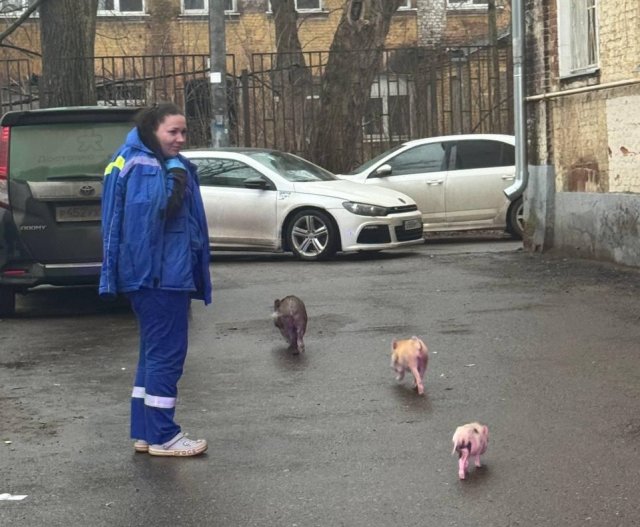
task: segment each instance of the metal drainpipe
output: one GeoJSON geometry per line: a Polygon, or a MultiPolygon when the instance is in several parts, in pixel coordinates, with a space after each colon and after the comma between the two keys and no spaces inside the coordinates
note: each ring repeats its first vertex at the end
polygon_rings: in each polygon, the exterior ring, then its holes
{"type": "Polygon", "coordinates": [[[515,153],[515,165],[516,177],[514,183],[503,191],[512,202],[522,195],[528,183],[528,174],[526,144],[525,99],[524,56],[524,0],[512,0],[512,43],[513,63],[514,109],[515,153]]]}

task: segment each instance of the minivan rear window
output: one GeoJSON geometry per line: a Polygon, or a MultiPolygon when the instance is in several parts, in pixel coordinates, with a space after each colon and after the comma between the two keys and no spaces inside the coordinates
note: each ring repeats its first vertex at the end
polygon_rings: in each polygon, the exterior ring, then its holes
{"type": "Polygon", "coordinates": [[[98,124],[90,123],[57,124],[16,126],[11,128],[11,134],[9,160],[9,175],[12,180],[33,181],[50,181],[80,178],[102,178],[106,166],[117,149],[121,146],[132,127],[132,123],[124,122],[109,123],[102,122],[98,124]]]}

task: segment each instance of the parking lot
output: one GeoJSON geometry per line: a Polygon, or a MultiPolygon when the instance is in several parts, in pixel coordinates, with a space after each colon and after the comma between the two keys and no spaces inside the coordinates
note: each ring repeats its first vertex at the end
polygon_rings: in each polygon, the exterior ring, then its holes
{"type": "Polygon", "coordinates": [[[128,434],[129,397],[137,347],[136,324],[126,302],[104,303],[89,289],[38,291],[18,300],[18,317],[0,321],[0,467],[0,525],[43,526],[281,526],[633,526],[640,516],[640,475],[635,460],[640,444],[640,378],[640,284],[638,271],[603,264],[522,252],[520,242],[492,235],[430,237],[424,245],[372,255],[345,255],[324,263],[300,262],[290,255],[216,254],[213,259],[214,304],[192,304],[190,350],[180,387],[177,420],[190,435],[209,439],[209,452],[195,459],[162,459],[134,453],[128,434]],[[424,396],[417,396],[408,379],[398,384],[389,365],[391,338],[421,336],[431,349],[424,396]],[[457,425],[477,419],[490,427],[490,441],[482,469],[473,470],[465,483],[457,479],[457,459],[451,456],[451,437],[457,425]],[[305,301],[309,315],[305,354],[294,357],[269,318],[274,299],[295,293],[305,301]],[[6,495],[27,497],[9,501],[6,495]]]}

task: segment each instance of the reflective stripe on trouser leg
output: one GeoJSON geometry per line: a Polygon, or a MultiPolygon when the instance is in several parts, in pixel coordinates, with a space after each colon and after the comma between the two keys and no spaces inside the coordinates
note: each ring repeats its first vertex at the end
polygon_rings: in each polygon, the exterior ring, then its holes
{"type": "Polygon", "coordinates": [[[143,439],[152,444],[164,443],[180,432],[180,428],[174,421],[178,382],[182,374],[187,348],[189,294],[185,292],[178,292],[154,289],[143,289],[129,295],[133,309],[138,319],[140,328],[140,357],[136,374],[135,387],[144,388],[144,399],[132,396],[132,419],[131,426],[132,438],[143,439]],[[145,436],[135,435],[141,433],[145,436]]]}

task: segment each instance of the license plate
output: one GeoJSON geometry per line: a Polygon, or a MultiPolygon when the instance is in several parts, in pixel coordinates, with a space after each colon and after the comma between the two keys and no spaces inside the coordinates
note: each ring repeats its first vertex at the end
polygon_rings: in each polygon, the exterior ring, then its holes
{"type": "Polygon", "coordinates": [[[413,219],[409,220],[405,220],[403,223],[404,230],[415,230],[421,228],[422,228],[422,224],[421,220],[417,219],[413,219]]]}
{"type": "Polygon", "coordinates": [[[56,207],[56,222],[73,222],[96,221],[100,221],[101,217],[101,205],[79,205],[77,206],[62,206],[56,207]]]}

